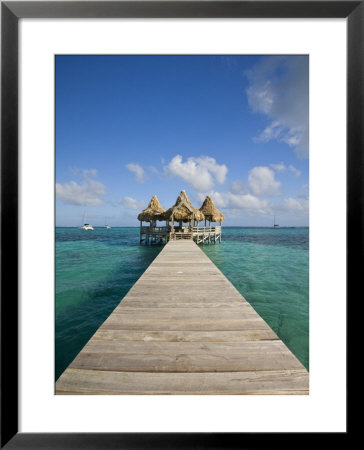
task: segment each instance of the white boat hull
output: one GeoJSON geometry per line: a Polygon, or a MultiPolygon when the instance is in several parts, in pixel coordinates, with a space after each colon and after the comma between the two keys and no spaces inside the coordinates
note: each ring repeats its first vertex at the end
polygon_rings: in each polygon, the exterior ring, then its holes
{"type": "Polygon", "coordinates": [[[90,225],[85,225],[78,228],[80,229],[89,230],[93,230],[94,228],[90,225]]]}

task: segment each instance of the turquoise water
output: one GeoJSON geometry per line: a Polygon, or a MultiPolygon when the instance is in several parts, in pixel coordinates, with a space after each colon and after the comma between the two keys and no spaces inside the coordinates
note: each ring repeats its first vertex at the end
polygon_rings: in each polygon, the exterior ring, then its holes
{"type": "MultiPolygon", "coordinates": [[[[96,228],[92,231],[80,230],[76,228],[56,228],[56,291],[55,324],[56,331],[55,342],[55,378],[57,379],[157,255],[163,247],[139,245],[139,228],[96,228]]],[[[308,327],[308,228],[280,229],[223,227],[223,243],[202,247],[206,253],[307,368],[309,356],[308,327]]]]}
{"type": "Polygon", "coordinates": [[[224,228],[223,230],[223,240],[222,245],[212,245],[204,247],[205,252],[224,274],[302,363],[309,370],[309,228],[281,228],[277,229],[259,228],[224,228]]]}

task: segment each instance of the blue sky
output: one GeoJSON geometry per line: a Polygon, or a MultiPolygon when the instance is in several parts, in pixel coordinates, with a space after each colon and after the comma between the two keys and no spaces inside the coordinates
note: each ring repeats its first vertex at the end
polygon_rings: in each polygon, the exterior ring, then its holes
{"type": "Polygon", "coordinates": [[[80,226],[86,210],[86,221],[96,226],[108,223],[112,226],[138,226],[137,216],[155,193],[165,209],[173,205],[181,190],[185,189],[193,205],[199,209],[206,195],[210,195],[216,205],[226,216],[225,225],[257,226],[272,226],[274,214],[280,226],[308,226],[308,178],[309,174],[308,145],[308,56],[272,56],[198,55],[194,56],[116,55],[56,55],[56,226],[80,226]]]}

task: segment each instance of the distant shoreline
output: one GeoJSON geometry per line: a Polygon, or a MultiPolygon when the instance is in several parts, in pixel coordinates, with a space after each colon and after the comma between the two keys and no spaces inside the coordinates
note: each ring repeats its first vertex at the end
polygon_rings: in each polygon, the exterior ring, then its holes
{"type": "MultiPolygon", "coordinates": [[[[309,228],[309,226],[281,226],[277,228],[275,228],[271,226],[240,226],[236,225],[234,226],[223,226],[224,229],[229,228],[235,228],[256,229],[294,229],[305,228],[309,228]]],[[[111,226],[110,230],[111,229],[120,228],[134,228],[139,229],[139,226],[111,226]]],[[[78,229],[80,227],[78,226],[57,226],[54,228],[74,228],[78,229]]],[[[95,228],[106,228],[102,225],[98,226],[92,226],[95,228]]]]}

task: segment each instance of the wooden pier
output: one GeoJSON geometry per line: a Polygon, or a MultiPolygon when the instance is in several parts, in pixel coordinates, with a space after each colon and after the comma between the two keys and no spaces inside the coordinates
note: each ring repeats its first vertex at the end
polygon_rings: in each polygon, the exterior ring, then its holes
{"type": "Polygon", "coordinates": [[[308,394],[309,375],[306,369],[198,246],[191,240],[177,240],[169,242],[57,381],[55,394],[308,394]]]}

